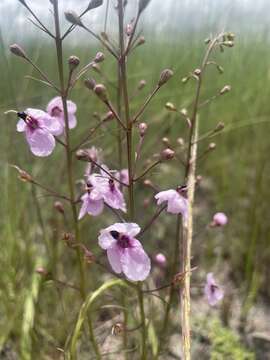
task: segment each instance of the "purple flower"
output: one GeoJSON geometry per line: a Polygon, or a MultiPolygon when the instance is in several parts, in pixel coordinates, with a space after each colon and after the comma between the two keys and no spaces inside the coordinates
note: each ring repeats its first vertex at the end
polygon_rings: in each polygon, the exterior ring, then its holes
{"type": "Polygon", "coordinates": [[[148,256],[145,252],[140,242],[135,237],[140,231],[140,227],[134,223],[115,223],[114,225],[110,226],[105,229],[101,230],[98,238],[100,247],[107,251],[108,260],[114,272],[118,274],[123,272],[127,278],[132,281],[142,281],[146,279],[150,272],[151,266],[150,258],[148,256]]]}
{"type": "Polygon", "coordinates": [[[214,306],[224,297],[224,293],[222,289],[217,285],[213,276],[213,273],[208,273],[207,276],[206,284],[204,290],[205,295],[207,298],[209,305],[214,306]]]}
{"type": "Polygon", "coordinates": [[[167,212],[174,214],[178,214],[181,213],[184,218],[187,218],[188,212],[188,202],[186,198],[184,197],[178,192],[175,190],[171,189],[166,191],[162,191],[155,195],[155,199],[157,199],[157,205],[159,205],[163,203],[163,202],[167,202],[167,212]]]}
{"type": "Polygon", "coordinates": [[[111,171],[104,165],[101,166],[108,172],[101,170],[101,176],[104,181],[105,179],[105,190],[103,194],[103,198],[106,204],[115,209],[119,209],[123,211],[124,212],[126,212],[126,205],[125,200],[123,194],[120,190],[119,187],[119,183],[111,177],[106,173],[111,171]]]}
{"type": "Polygon", "coordinates": [[[97,216],[101,214],[104,208],[104,199],[103,195],[106,190],[106,185],[104,179],[97,174],[93,174],[88,177],[86,184],[87,185],[86,189],[86,193],[81,197],[82,205],[79,214],[78,218],[79,220],[87,214],[94,216],[97,216]]]}
{"type": "MultiPolygon", "coordinates": [[[[63,133],[65,125],[63,104],[60,96],[54,98],[49,102],[47,106],[47,110],[48,114],[58,121],[59,125],[60,125],[58,133],[54,135],[60,135],[63,133]]],[[[68,118],[69,128],[71,129],[75,128],[77,124],[77,120],[75,114],[77,110],[77,107],[75,103],[69,100],[67,100],[67,104],[68,118]]]]}
{"type": "Polygon", "coordinates": [[[225,226],[227,224],[228,220],[228,218],[225,213],[221,212],[216,213],[213,217],[213,219],[211,225],[214,226],[225,226]]]}
{"type": "Polygon", "coordinates": [[[165,267],[167,262],[166,256],[164,254],[160,253],[159,253],[155,255],[154,259],[157,265],[161,267],[165,267]]]}
{"type": "Polygon", "coordinates": [[[29,108],[24,112],[17,113],[20,119],[17,124],[17,132],[24,132],[27,141],[30,147],[31,152],[36,156],[45,157],[51,154],[55,146],[55,140],[53,135],[57,134],[59,130],[59,123],[56,121],[49,115],[41,110],[29,108]]]}

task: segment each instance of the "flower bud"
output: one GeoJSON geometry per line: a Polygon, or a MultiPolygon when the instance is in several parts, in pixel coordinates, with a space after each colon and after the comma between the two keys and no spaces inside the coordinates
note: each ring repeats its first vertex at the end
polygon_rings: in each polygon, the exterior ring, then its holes
{"type": "Polygon", "coordinates": [[[35,269],[36,273],[37,273],[46,277],[49,273],[48,272],[47,270],[42,267],[38,267],[37,269],[36,267],[36,271],[35,269]]]}
{"type": "Polygon", "coordinates": [[[142,13],[150,2],[150,0],[139,0],[138,12],[139,14],[142,13]]]}
{"type": "Polygon", "coordinates": [[[216,148],[216,143],[213,142],[208,145],[208,150],[212,151],[213,150],[216,148]]]}
{"type": "Polygon", "coordinates": [[[174,158],[175,154],[175,153],[172,149],[168,148],[164,149],[160,154],[160,159],[163,160],[170,160],[174,158]]]}
{"type": "Polygon", "coordinates": [[[129,36],[132,34],[133,30],[133,25],[130,23],[126,25],[126,35],[129,36]]]}
{"type": "Polygon", "coordinates": [[[227,35],[227,39],[230,41],[234,41],[235,37],[235,34],[233,33],[228,33],[227,35]]]}
{"type": "Polygon", "coordinates": [[[167,260],[165,255],[161,253],[157,253],[159,254],[156,254],[154,258],[155,262],[158,266],[162,267],[162,268],[166,266],[167,260]]]}
{"type": "Polygon", "coordinates": [[[214,214],[212,221],[210,225],[212,227],[218,227],[225,226],[228,222],[228,218],[225,213],[221,212],[217,212],[219,213],[214,214]]]}
{"type": "Polygon", "coordinates": [[[89,11],[102,5],[103,4],[103,0],[91,0],[87,8],[87,11],[89,11]]]}
{"type": "Polygon", "coordinates": [[[148,127],[146,123],[140,123],[138,127],[139,129],[139,133],[142,138],[144,136],[146,132],[148,127]]]}
{"type": "Polygon", "coordinates": [[[33,182],[33,179],[31,175],[25,171],[21,169],[17,166],[16,165],[12,165],[12,167],[13,167],[17,170],[19,174],[18,178],[23,181],[26,182],[33,182]]]}
{"type": "Polygon", "coordinates": [[[145,180],[144,180],[143,184],[148,187],[153,187],[153,182],[152,184],[151,180],[147,179],[145,180]]]}
{"type": "Polygon", "coordinates": [[[66,13],[65,11],[65,16],[66,20],[73,24],[74,25],[83,26],[83,25],[80,18],[76,13],[77,12],[71,11],[67,11],[66,13]]]}
{"type": "Polygon", "coordinates": [[[158,84],[159,87],[163,85],[169,81],[169,80],[173,75],[173,71],[169,69],[166,69],[162,71],[160,77],[158,84]]]}
{"type": "Polygon", "coordinates": [[[102,119],[102,121],[105,121],[103,122],[113,120],[115,117],[112,111],[110,111],[106,113],[102,119]]]}
{"type": "Polygon", "coordinates": [[[201,182],[203,178],[201,175],[197,175],[196,178],[196,185],[199,185],[201,182]]]}
{"type": "Polygon", "coordinates": [[[88,151],[83,149],[80,149],[76,151],[76,158],[81,161],[86,161],[88,162],[92,160],[90,159],[88,151]]]}
{"type": "Polygon", "coordinates": [[[168,102],[165,104],[165,108],[170,111],[177,111],[177,110],[174,104],[170,102],[168,102]]]}
{"type": "Polygon", "coordinates": [[[91,66],[94,71],[100,74],[101,73],[100,69],[100,65],[99,67],[98,63],[93,63],[91,66]]]}
{"type": "Polygon", "coordinates": [[[180,114],[184,116],[185,118],[188,114],[187,110],[188,109],[184,108],[180,110],[180,114]]]}
{"type": "Polygon", "coordinates": [[[144,80],[140,80],[138,87],[138,90],[142,90],[145,86],[146,85],[146,81],[144,80]]]}
{"type": "Polygon", "coordinates": [[[96,81],[93,79],[86,79],[84,82],[84,84],[88,89],[93,90],[94,90],[94,89],[96,85],[96,81]]]}
{"type": "Polygon", "coordinates": [[[183,77],[181,81],[183,84],[186,84],[190,78],[188,75],[187,77],[183,77]]]}
{"type": "Polygon", "coordinates": [[[69,67],[70,71],[73,71],[80,63],[80,59],[76,56],[70,56],[68,60],[69,67]]]}
{"type": "Polygon", "coordinates": [[[201,69],[197,69],[199,68],[195,69],[193,73],[195,74],[193,75],[200,76],[201,74],[201,69]]]}
{"type": "Polygon", "coordinates": [[[93,88],[95,89],[93,89],[95,93],[103,102],[107,102],[108,101],[108,97],[106,87],[102,84],[98,84],[93,88]]]}
{"type": "Polygon", "coordinates": [[[14,45],[10,45],[10,49],[11,53],[12,53],[17,56],[21,57],[25,59],[27,58],[26,54],[22,47],[21,47],[17,44],[12,44],[14,45]]]}
{"type": "Polygon", "coordinates": [[[230,90],[231,92],[231,86],[229,85],[225,85],[220,91],[220,95],[224,95],[224,94],[229,92],[230,90]]]}
{"type": "Polygon", "coordinates": [[[105,57],[103,53],[102,52],[98,52],[95,57],[94,60],[95,63],[99,63],[104,61],[105,57]]]}
{"type": "Polygon", "coordinates": [[[226,125],[222,122],[219,122],[216,126],[214,130],[214,132],[218,132],[223,130],[225,126],[226,125]]]}
{"type": "Polygon", "coordinates": [[[139,46],[143,45],[146,41],[144,37],[145,36],[141,36],[138,38],[137,45],[138,46],[139,46]]]}
{"type": "Polygon", "coordinates": [[[179,137],[178,139],[177,137],[177,143],[182,147],[183,147],[185,143],[183,138],[179,137]]]}
{"type": "Polygon", "coordinates": [[[65,210],[64,212],[64,207],[62,203],[63,202],[57,201],[55,201],[54,204],[54,208],[60,213],[64,214],[65,210]]]}
{"type": "Polygon", "coordinates": [[[170,142],[168,138],[167,137],[163,137],[162,139],[162,143],[167,146],[168,146],[170,142]]]}
{"type": "Polygon", "coordinates": [[[72,233],[64,232],[62,235],[62,239],[66,244],[67,246],[72,247],[73,247],[74,243],[75,245],[74,235],[72,233]]]}

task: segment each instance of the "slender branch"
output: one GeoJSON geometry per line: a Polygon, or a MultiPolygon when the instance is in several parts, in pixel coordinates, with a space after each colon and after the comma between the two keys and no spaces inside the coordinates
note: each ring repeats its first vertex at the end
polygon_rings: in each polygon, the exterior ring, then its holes
{"type": "Polygon", "coordinates": [[[130,186],[125,183],[121,181],[114,176],[107,170],[104,167],[93,160],[91,159],[90,161],[96,166],[103,171],[111,178],[123,186],[127,187],[130,186]]]}
{"type": "Polygon", "coordinates": [[[43,31],[47,33],[50,37],[55,38],[55,37],[49,30],[40,20],[35,14],[29,6],[25,3],[23,4],[34,18],[38,23],[43,30],[43,31]]]}
{"type": "Polygon", "coordinates": [[[73,152],[77,151],[80,147],[86,144],[89,140],[95,133],[104,123],[103,121],[100,121],[94,128],[90,129],[89,134],[81,140],[82,141],[71,150],[73,152]]]}
{"type": "Polygon", "coordinates": [[[142,114],[156,93],[159,91],[160,87],[161,86],[156,86],[152,92],[148,97],[145,102],[142,106],[141,108],[133,118],[133,123],[135,123],[142,114]]]}
{"type": "Polygon", "coordinates": [[[135,182],[139,180],[145,176],[149,171],[161,163],[161,160],[157,160],[157,161],[150,165],[143,173],[133,180],[135,182]]]}
{"type": "Polygon", "coordinates": [[[159,208],[152,218],[148,222],[141,231],[139,235],[140,238],[152,225],[158,218],[162,212],[166,209],[167,205],[162,206],[164,207],[159,208]]]}
{"type": "Polygon", "coordinates": [[[107,101],[105,101],[105,103],[110,111],[111,111],[117,120],[120,126],[125,130],[126,130],[126,126],[123,123],[120,117],[109,100],[107,101]]]}

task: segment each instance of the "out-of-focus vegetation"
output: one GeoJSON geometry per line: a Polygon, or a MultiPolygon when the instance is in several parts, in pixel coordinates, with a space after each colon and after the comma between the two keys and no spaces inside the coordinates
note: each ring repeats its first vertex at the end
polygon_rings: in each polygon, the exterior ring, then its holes
{"type": "MultiPolygon", "coordinates": [[[[270,178],[269,156],[270,108],[270,56],[267,34],[236,32],[236,45],[234,49],[216,55],[216,60],[225,70],[224,74],[219,74],[215,67],[209,69],[203,92],[206,99],[217,93],[226,84],[232,85],[232,91],[206,106],[201,112],[200,130],[201,134],[211,131],[220,120],[225,123],[225,130],[217,137],[200,142],[200,153],[206,149],[210,140],[217,143],[217,149],[199,163],[198,172],[203,178],[198,189],[196,227],[198,231],[211,220],[211,216],[217,211],[224,211],[229,217],[229,224],[223,232],[212,231],[201,232],[194,240],[194,264],[204,271],[213,270],[224,274],[225,288],[228,280],[243,305],[243,318],[257,299],[269,300],[270,294],[268,285],[270,252],[269,243],[270,224],[269,220],[270,178]]],[[[9,57],[7,40],[2,37],[0,43],[0,66],[1,70],[0,97],[1,122],[0,145],[1,184],[0,223],[1,250],[0,257],[0,348],[10,344],[24,359],[37,358],[41,353],[38,344],[43,343],[42,358],[58,358],[57,346],[62,348],[80,307],[72,290],[64,288],[51,281],[44,282],[34,270],[39,266],[48,267],[50,263],[56,264],[52,270],[57,278],[76,284],[77,273],[74,254],[65,245],[61,239],[62,232],[70,229],[69,225],[53,207],[54,199],[18,180],[16,172],[9,164],[16,164],[32,174],[43,183],[64,193],[66,189],[65,162],[63,151],[59,145],[53,156],[47,159],[36,159],[29,153],[23,137],[16,132],[16,121],[13,116],[4,116],[3,112],[8,109],[24,109],[28,107],[44,108],[54,94],[51,90],[34,81],[26,79],[25,75],[36,75],[21,59],[9,57]]],[[[192,80],[184,85],[180,80],[197,67],[204,50],[204,38],[209,36],[208,26],[199,32],[191,32],[175,38],[168,44],[164,35],[160,38],[147,38],[147,43],[135,51],[128,66],[130,93],[136,93],[136,86],[141,79],[146,79],[147,85],[133,100],[131,110],[135,111],[156,83],[163,68],[171,67],[176,75],[158,94],[141,119],[150,125],[143,154],[145,160],[163,147],[161,138],[167,136],[172,144],[181,153],[177,138],[186,136],[185,122],[176,113],[169,113],[164,106],[168,100],[180,108],[188,108],[194,95],[194,85],[192,80]]],[[[78,143],[84,133],[96,123],[93,112],[104,113],[103,105],[86,89],[80,81],[74,89],[72,99],[78,106],[78,127],[72,131],[72,144],[78,143]]],[[[163,251],[166,255],[171,256],[172,249],[170,245],[174,235],[174,218],[163,214],[154,231],[143,238],[144,244],[149,252],[163,251]]],[[[39,41],[38,37],[26,46],[27,53],[54,79],[56,72],[55,49],[46,42],[39,41]]],[[[97,133],[89,145],[103,148],[105,162],[112,168],[117,168],[115,135],[117,129],[112,124],[97,133]]],[[[96,241],[98,230],[113,221],[112,214],[98,220],[84,219],[81,223],[84,243],[96,254],[100,253],[96,241]]],[[[176,161],[153,171],[150,178],[162,189],[169,188],[178,184],[180,163],[176,161]]],[[[79,56],[82,64],[88,63],[101,48],[92,42],[76,44],[73,37],[73,43],[68,42],[65,50],[66,58],[73,54],[79,56]]],[[[103,77],[93,71],[91,76],[106,84],[112,98],[116,96],[114,86],[109,84],[116,82],[116,64],[108,56],[101,66],[103,77]]],[[[137,222],[141,224],[156,210],[154,206],[143,207],[144,199],[152,199],[153,192],[139,184],[141,190],[137,200],[137,222]]],[[[93,264],[88,271],[90,289],[101,281],[93,264]]],[[[77,179],[83,178],[84,164],[77,163],[77,179]]],[[[212,359],[224,359],[217,356],[212,359]]]]}

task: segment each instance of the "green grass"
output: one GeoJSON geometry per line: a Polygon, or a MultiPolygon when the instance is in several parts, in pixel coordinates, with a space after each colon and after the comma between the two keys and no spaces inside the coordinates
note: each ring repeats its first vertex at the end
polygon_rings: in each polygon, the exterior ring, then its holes
{"type": "MultiPolygon", "coordinates": [[[[73,290],[56,286],[52,281],[43,282],[34,270],[40,262],[46,267],[52,258],[57,265],[54,270],[58,278],[76,284],[78,278],[75,256],[62,242],[61,233],[71,228],[53,208],[54,199],[42,196],[41,192],[18,180],[16,172],[9,164],[16,164],[32,174],[43,183],[64,193],[67,189],[63,151],[59,145],[54,155],[47,159],[36,159],[29,153],[23,137],[15,131],[16,121],[13,116],[3,116],[4,110],[31,107],[44,108],[54,93],[39,84],[23,77],[36,74],[20,59],[9,56],[7,43],[2,38],[0,57],[1,78],[0,87],[0,119],[1,123],[0,146],[1,183],[0,224],[1,247],[0,260],[1,271],[0,280],[0,349],[10,345],[23,359],[38,358],[46,359],[59,358],[56,347],[64,347],[67,336],[71,333],[80,305],[73,290]],[[49,255],[44,244],[46,238],[49,242],[49,255]]],[[[270,252],[268,245],[270,228],[269,217],[269,157],[270,106],[269,67],[270,51],[263,38],[258,41],[239,32],[234,48],[217,55],[217,60],[226,70],[221,76],[212,67],[204,84],[203,95],[207,100],[226,84],[232,85],[232,92],[220,98],[202,111],[200,118],[201,135],[211,129],[221,120],[226,125],[223,133],[212,140],[217,141],[217,149],[209,157],[200,162],[198,171],[204,178],[198,190],[197,199],[198,208],[195,226],[199,229],[211,220],[211,215],[217,211],[225,211],[231,220],[221,236],[215,231],[204,233],[194,240],[194,263],[207,272],[220,262],[216,270],[222,272],[223,260],[230,263],[230,277],[235,283],[240,297],[244,299],[250,288],[253,292],[252,275],[255,271],[260,284],[258,290],[262,296],[270,296],[268,285],[270,252]]],[[[134,91],[139,80],[145,79],[148,86],[133,100],[131,109],[134,113],[158,80],[160,71],[168,66],[174,69],[175,77],[158,93],[141,119],[149,124],[149,132],[143,155],[145,160],[162,148],[161,138],[166,135],[174,146],[178,137],[185,137],[187,132],[183,121],[174,114],[166,112],[164,105],[168,100],[180,107],[188,107],[194,95],[194,82],[182,85],[181,78],[198,66],[204,50],[203,40],[208,34],[203,32],[199,34],[191,34],[169,46],[163,41],[150,40],[133,54],[128,67],[130,94],[134,91]]],[[[78,128],[72,132],[72,143],[76,144],[83,135],[94,123],[93,112],[105,113],[103,106],[84,86],[82,80],[73,91],[72,98],[78,105],[78,128]]],[[[153,230],[144,239],[144,244],[149,252],[164,251],[168,256],[171,250],[170,241],[173,237],[173,218],[163,215],[153,230]]],[[[37,42],[28,45],[27,51],[34,59],[53,79],[56,75],[54,48],[45,43],[37,42]]],[[[117,167],[115,135],[116,129],[112,123],[108,129],[104,128],[94,138],[92,144],[103,148],[106,162],[113,168],[117,167]]],[[[84,219],[81,223],[83,242],[98,255],[97,238],[98,229],[114,221],[112,214],[98,220],[84,219]]],[[[151,178],[160,188],[165,188],[177,185],[182,179],[179,175],[180,165],[175,162],[170,165],[165,164],[158,170],[153,171],[151,178]]],[[[155,207],[142,208],[143,199],[152,197],[152,193],[139,185],[137,200],[137,220],[141,225],[153,212],[155,207]]],[[[90,45],[75,46],[67,43],[66,56],[77,54],[83,65],[93,57],[97,49],[90,45]]],[[[112,82],[116,80],[116,65],[107,57],[101,69],[112,82]]],[[[93,264],[88,270],[89,288],[93,288],[103,280],[98,274],[93,264]]],[[[77,180],[83,177],[84,164],[77,162],[76,167],[77,180]]],[[[206,148],[209,140],[200,143],[200,153],[206,148]]],[[[115,90],[107,84],[111,97],[115,100],[115,90]]],[[[92,74],[97,80],[100,75],[92,74]]]]}

